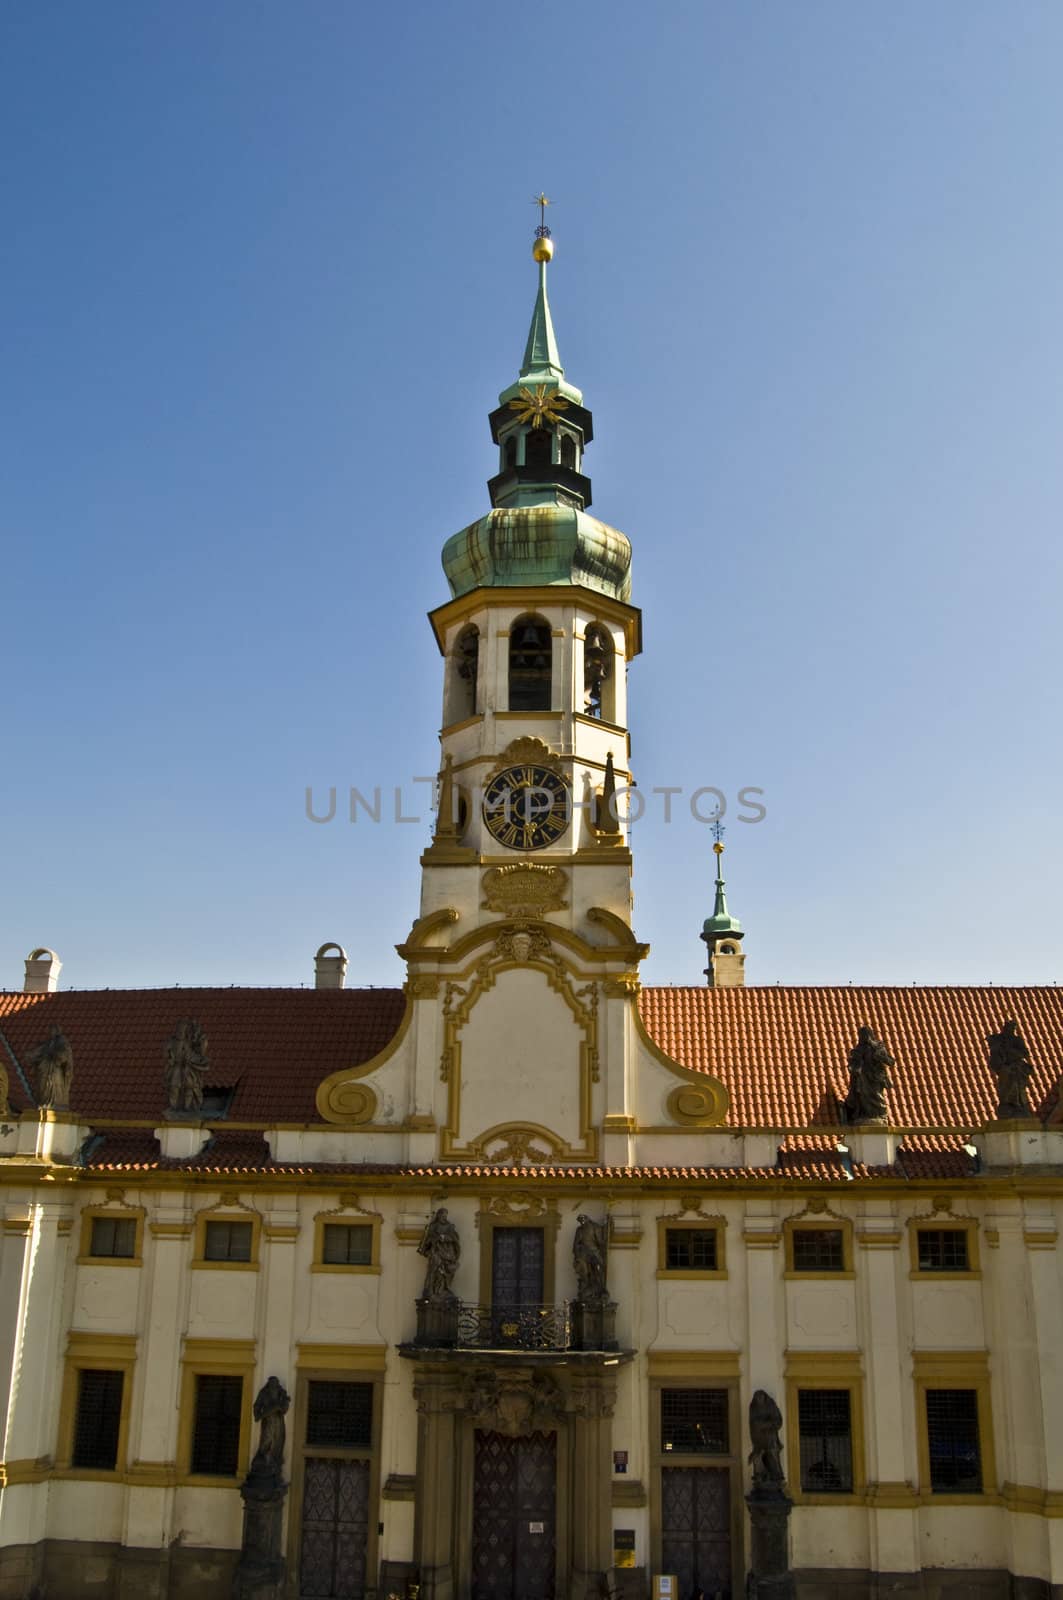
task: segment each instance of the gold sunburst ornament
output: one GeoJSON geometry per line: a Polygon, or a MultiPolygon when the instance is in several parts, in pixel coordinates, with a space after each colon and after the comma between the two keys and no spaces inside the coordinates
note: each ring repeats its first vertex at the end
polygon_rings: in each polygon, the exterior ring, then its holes
{"type": "Polygon", "coordinates": [[[569,408],[569,402],[545,385],[538,385],[533,389],[521,385],[519,392],[519,397],[508,402],[509,409],[518,413],[518,420],[522,423],[530,422],[533,429],[558,422],[560,413],[569,408]]]}

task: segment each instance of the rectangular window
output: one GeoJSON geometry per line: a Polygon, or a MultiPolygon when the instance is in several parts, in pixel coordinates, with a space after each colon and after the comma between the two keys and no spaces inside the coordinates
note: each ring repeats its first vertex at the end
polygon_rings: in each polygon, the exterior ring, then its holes
{"type": "Polygon", "coordinates": [[[808,1493],[851,1493],[853,1489],[853,1471],[851,1397],[848,1389],[817,1389],[798,1389],[798,1427],[799,1431],[801,1490],[808,1493]]]}
{"type": "Polygon", "coordinates": [[[931,1488],[934,1493],[963,1494],[980,1494],[983,1488],[978,1417],[978,1395],[975,1389],[928,1389],[925,1396],[931,1488]]]}
{"type": "Polygon", "coordinates": [[[94,1257],[131,1259],[135,1256],[136,1236],[136,1222],[135,1218],[93,1217],[91,1223],[90,1254],[94,1257]]]}
{"type": "Polygon", "coordinates": [[[918,1271],[923,1272],[967,1272],[969,1268],[968,1233],[966,1229],[922,1229],[918,1229],[918,1271]]]}
{"type": "Polygon", "coordinates": [[[243,1221],[208,1221],[205,1226],[204,1241],[204,1259],[210,1261],[227,1261],[250,1262],[252,1258],[253,1230],[252,1223],[243,1221]]]}
{"type": "Polygon", "coordinates": [[[665,1266],[669,1270],[716,1271],[718,1266],[717,1232],[715,1228],[668,1228],[666,1232],[665,1266]]]}
{"type": "Polygon", "coordinates": [[[72,1459],[73,1467],[114,1472],[117,1464],[124,1378],[121,1371],[82,1368],[78,1373],[76,1410],[72,1459]]]}
{"type": "Polygon", "coordinates": [[[728,1450],[728,1394],[725,1389],[662,1389],[661,1394],[661,1448],[664,1453],[687,1454],[726,1454],[728,1450]]]}
{"type": "Polygon", "coordinates": [[[336,1265],[370,1265],[372,1261],[373,1229],[371,1224],[341,1224],[325,1224],[323,1228],[322,1259],[325,1264],[336,1265]]]}
{"type": "Polygon", "coordinates": [[[372,1441],[372,1384],[340,1381],[309,1381],[306,1441],[308,1446],[331,1448],[368,1447],[372,1441]]]}
{"type": "Polygon", "coordinates": [[[842,1229],[805,1229],[795,1228],[792,1233],[792,1270],[796,1272],[822,1273],[843,1272],[845,1268],[844,1235],[842,1229]]]}
{"type": "Polygon", "coordinates": [[[238,1472],[243,1399],[243,1378],[239,1376],[212,1374],[198,1374],[195,1380],[195,1407],[190,1468],[191,1475],[234,1477],[238,1472]]]}

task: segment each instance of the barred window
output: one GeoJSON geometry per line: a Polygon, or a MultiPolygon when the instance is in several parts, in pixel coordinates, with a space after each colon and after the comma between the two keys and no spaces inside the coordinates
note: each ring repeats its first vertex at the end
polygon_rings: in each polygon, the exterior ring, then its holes
{"type": "Polygon", "coordinates": [[[728,1396],[726,1390],[684,1389],[661,1390],[661,1447],[663,1452],[693,1454],[726,1454],[728,1450],[728,1396]]]}
{"type": "Polygon", "coordinates": [[[968,1231],[964,1229],[918,1229],[918,1271],[923,1272],[965,1272],[969,1270],[968,1231]]]}
{"type": "Polygon", "coordinates": [[[848,1389],[798,1389],[798,1419],[800,1450],[800,1478],[802,1491],[812,1493],[851,1493],[853,1488],[851,1397],[848,1389]]]}
{"type": "Polygon", "coordinates": [[[717,1233],[716,1228],[668,1228],[665,1237],[667,1270],[695,1270],[716,1271],[718,1266],[717,1233]]]}
{"type": "Polygon", "coordinates": [[[205,1226],[204,1245],[204,1259],[215,1261],[232,1261],[249,1262],[252,1257],[253,1227],[250,1221],[208,1221],[205,1226]]]}
{"type": "Polygon", "coordinates": [[[113,1471],[117,1465],[124,1378],[123,1371],[91,1369],[81,1369],[78,1374],[77,1400],[72,1458],[72,1465],[77,1468],[113,1471]]]}
{"type": "Polygon", "coordinates": [[[934,1493],[982,1493],[982,1482],[977,1391],[973,1389],[926,1389],[926,1412],[931,1488],[934,1493]]]}
{"type": "Polygon", "coordinates": [[[372,1414],[373,1386],[369,1383],[334,1381],[311,1381],[309,1385],[306,1441],[309,1446],[338,1448],[369,1446],[372,1440],[372,1414]]]}
{"type": "Polygon", "coordinates": [[[93,1217],[91,1223],[90,1255],[97,1257],[130,1259],[135,1256],[136,1222],[135,1218],[115,1217],[93,1217]]]}
{"type": "Polygon", "coordinates": [[[322,1259],[325,1264],[348,1265],[370,1265],[372,1260],[373,1228],[371,1224],[340,1224],[325,1224],[323,1228],[322,1259]]]}
{"type": "Polygon", "coordinates": [[[794,1229],[792,1233],[792,1270],[799,1272],[812,1272],[819,1273],[845,1271],[844,1236],[842,1229],[817,1229],[794,1229]]]}
{"type": "Polygon", "coordinates": [[[214,1374],[198,1374],[195,1381],[195,1411],[190,1472],[195,1475],[235,1476],[238,1470],[243,1398],[243,1380],[241,1376],[214,1374]]]}

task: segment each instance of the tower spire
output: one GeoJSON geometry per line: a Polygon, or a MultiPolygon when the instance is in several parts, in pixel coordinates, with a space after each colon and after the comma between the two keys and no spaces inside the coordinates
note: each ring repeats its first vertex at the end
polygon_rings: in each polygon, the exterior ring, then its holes
{"type": "Polygon", "coordinates": [[[539,264],[539,285],[520,374],[520,379],[535,383],[549,383],[563,378],[564,370],[561,364],[547,296],[547,265],[554,255],[554,247],[551,231],[545,222],[545,208],[553,202],[541,191],[534,201],[540,208],[540,222],[536,230],[532,249],[533,259],[539,264]]]}
{"type": "Polygon", "coordinates": [[[710,987],[725,987],[744,986],[744,957],[739,945],[744,935],[740,921],[730,915],[726,901],[725,882],[722,876],[723,827],[718,817],[713,824],[714,843],[712,848],[716,858],[715,896],[713,914],[704,921],[701,937],[707,945],[709,960],[705,973],[710,987]]]}

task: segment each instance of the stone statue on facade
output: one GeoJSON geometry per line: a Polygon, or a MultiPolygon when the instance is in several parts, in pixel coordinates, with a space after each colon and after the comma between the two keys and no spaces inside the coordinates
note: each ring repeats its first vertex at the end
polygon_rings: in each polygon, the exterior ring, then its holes
{"type": "Polygon", "coordinates": [[[440,1207],[435,1211],[426,1227],[417,1252],[426,1258],[427,1264],[422,1298],[428,1301],[453,1300],[452,1284],[459,1264],[461,1251],[460,1239],[456,1228],[449,1220],[446,1208],[440,1207]]]}
{"type": "Polygon", "coordinates": [[[608,1230],[608,1219],[598,1222],[584,1214],[579,1214],[573,1242],[573,1259],[577,1281],[577,1299],[585,1305],[600,1306],[606,1300],[606,1273],[608,1230]]]}
{"type": "Polygon", "coordinates": [[[870,1027],[860,1026],[857,1043],[849,1056],[849,1085],[843,1108],[847,1122],[854,1124],[885,1120],[887,1115],[885,1093],[893,1087],[887,1069],[895,1064],[885,1045],[874,1036],[870,1027]]]}
{"type": "Polygon", "coordinates": [[[752,1467],[752,1485],[781,1485],[784,1477],[781,1462],[782,1447],[780,1433],[783,1419],[776,1402],[766,1391],[758,1389],[752,1397],[749,1408],[749,1429],[752,1448],[748,1460],[752,1467]]]}
{"type": "Polygon", "coordinates": [[[290,1397],[276,1376],[271,1376],[263,1386],[255,1400],[253,1410],[254,1420],[260,1424],[259,1445],[251,1464],[249,1476],[258,1481],[280,1482],[282,1475],[286,1433],[285,1417],[290,1405],[290,1397]]]}
{"type": "Polygon", "coordinates": [[[199,1113],[202,1106],[204,1078],[209,1067],[207,1040],[200,1023],[186,1018],[179,1021],[171,1038],[167,1040],[164,1049],[165,1060],[164,1079],[167,1097],[167,1114],[180,1116],[193,1116],[199,1113]]]}
{"type": "Polygon", "coordinates": [[[48,1038],[36,1048],[28,1058],[28,1065],[35,1071],[37,1088],[37,1102],[39,1106],[57,1110],[68,1110],[73,1071],[73,1053],[70,1044],[58,1026],[53,1026],[48,1038]]]}
{"type": "Polygon", "coordinates": [[[1001,1120],[1028,1118],[1032,1115],[1027,1096],[1027,1086],[1032,1070],[1027,1047],[1013,1019],[1007,1019],[999,1034],[987,1036],[990,1069],[996,1079],[998,1103],[995,1116],[1001,1120]]]}

